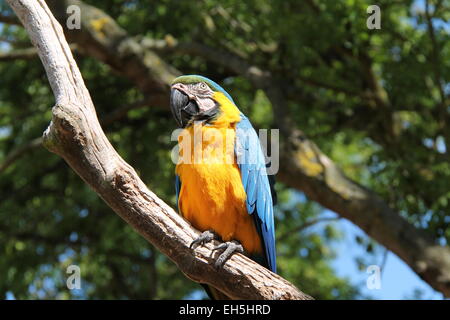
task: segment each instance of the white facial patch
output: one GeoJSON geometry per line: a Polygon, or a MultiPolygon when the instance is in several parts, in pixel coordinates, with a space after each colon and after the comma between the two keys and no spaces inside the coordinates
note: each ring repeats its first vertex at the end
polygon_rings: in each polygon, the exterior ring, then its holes
{"type": "Polygon", "coordinates": [[[214,94],[214,91],[205,83],[201,82],[199,83],[193,84],[191,90],[196,93],[195,94],[197,105],[198,103],[199,111],[202,113],[206,112],[210,110],[215,107],[215,103],[213,99],[212,98],[214,94]]]}
{"type": "Polygon", "coordinates": [[[215,103],[211,98],[207,97],[208,98],[199,98],[199,101],[197,101],[198,107],[199,105],[200,112],[206,112],[215,107],[215,103]]]}

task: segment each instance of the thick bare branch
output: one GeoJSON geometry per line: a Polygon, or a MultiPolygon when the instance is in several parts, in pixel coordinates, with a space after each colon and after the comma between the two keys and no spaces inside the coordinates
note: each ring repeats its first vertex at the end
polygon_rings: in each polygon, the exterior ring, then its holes
{"type": "Polygon", "coordinates": [[[97,119],[94,106],[59,25],[43,0],[7,0],[26,28],[33,43],[37,48],[56,99],[51,124],[44,134],[44,146],[63,157],[66,161],[104,200],[114,211],[137,230],[145,238],[177,264],[180,269],[191,279],[214,286],[233,298],[250,299],[310,299],[287,281],[244,256],[239,254],[233,256],[219,271],[211,263],[214,258],[212,243],[196,250],[195,256],[188,246],[198,234],[185,220],[147,188],[137,175],[134,169],[125,162],[112,147],[103,132],[97,119]]]}

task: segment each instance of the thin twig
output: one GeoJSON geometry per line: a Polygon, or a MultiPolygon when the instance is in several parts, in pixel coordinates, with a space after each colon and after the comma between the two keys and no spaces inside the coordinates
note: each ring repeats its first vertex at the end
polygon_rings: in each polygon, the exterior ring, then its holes
{"type": "Polygon", "coordinates": [[[319,218],[309,221],[306,222],[293,228],[278,236],[277,237],[277,241],[283,241],[288,238],[294,234],[298,233],[318,223],[325,222],[337,221],[341,219],[340,217],[326,217],[324,218],[319,218]]]}

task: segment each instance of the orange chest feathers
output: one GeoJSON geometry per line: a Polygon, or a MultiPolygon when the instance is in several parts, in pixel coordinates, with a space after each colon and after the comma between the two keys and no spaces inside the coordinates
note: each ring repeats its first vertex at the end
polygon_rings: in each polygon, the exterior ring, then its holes
{"type": "Polygon", "coordinates": [[[252,216],[248,214],[245,203],[246,194],[242,184],[240,171],[234,159],[234,148],[235,132],[233,126],[213,127],[201,125],[196,128],[192,127],[186,129],[179,139],[180,153],[184,160],[176,166],[176,172],[181,181],[181,188],[179,193],[178,206],[181,214],[197,229],[201,231],[212,230],[222,237],[222,241],[238,240],[248,253],[262,253],[261,241],[254,224],[252,216]],[[201,131],[202,139],[195,139],[194,135],[198,136],[201,131]],[[190,143],[185,143],[187,139],[190,143]]]}

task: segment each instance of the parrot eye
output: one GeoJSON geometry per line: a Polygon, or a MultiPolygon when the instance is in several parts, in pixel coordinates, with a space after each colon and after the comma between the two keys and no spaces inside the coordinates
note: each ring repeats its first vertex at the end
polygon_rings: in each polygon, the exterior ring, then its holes
{"type": "Polygon", "coordinates": [[[206,90],[208,88],[207,84],[206,84],[202,82],[200,84],[200,88],[206,90]]]}

